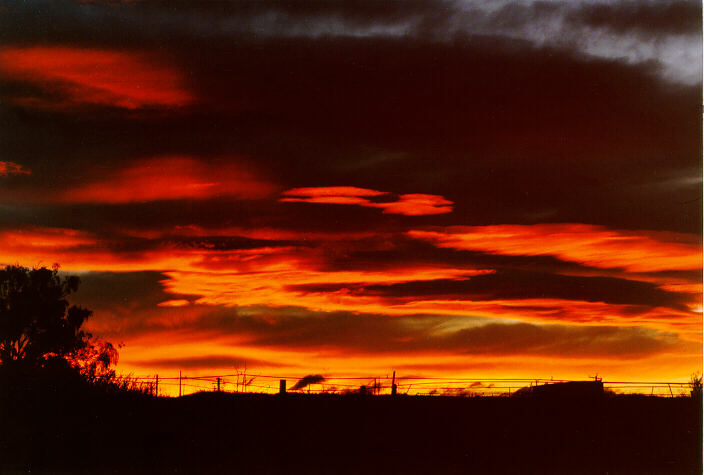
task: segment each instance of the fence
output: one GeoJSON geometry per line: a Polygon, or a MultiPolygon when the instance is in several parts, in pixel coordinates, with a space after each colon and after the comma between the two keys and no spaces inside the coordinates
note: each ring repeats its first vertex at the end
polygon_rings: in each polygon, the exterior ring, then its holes
{"type": "MultiPolygon", "coordinates": [[[[483,378],[449,378],[416,376],[400,377],[386,375],[382,376],[334,376],[309,378],[310,383],[298,388],[296,384],[304,379],[300,376],[254,374],[240,373],[200,376],[189,376],[181,374],[169,377],[151,376],[126,376],[140,387],[154,395],[167,396],[181,396],[206,391],[218,391],[234,393],[259,393],[272,394],[280,392],[280,381],[285,381],[286,391],[313,394],[338,394],[361,393],[372,395],[391,394],[393,385],[397,394],[434,396],[438,395],[471,397],[476,396],[507,397],[525,388],[570,381],[557,379],[483,378]]],[[[602,381],[605,390],[618,394],[639,394],[670,397],[685,396],[690,392],[690,383],[681,382],[629,381],[602,381]]]]}

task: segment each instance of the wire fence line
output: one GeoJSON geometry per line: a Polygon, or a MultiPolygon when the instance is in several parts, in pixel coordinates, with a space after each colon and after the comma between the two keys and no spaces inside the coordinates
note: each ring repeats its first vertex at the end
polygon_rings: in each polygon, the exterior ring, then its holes
{"type": "MultiPolygon", "coordinates": [[[[122,377],[136,383],[144,392],[160,396],[183,396],[199,392],[212,391],[235,393],[257,393],[272,394],[281,392],[283,387],[286,392],[314,394],[363,394],[372,395],[397,394],[435,396],[484,396],[503,397],[544,385],[570,382],[575,380],[536,378],[465,378],[410,376],[328,376],[312,375],[306,376],[274,375],[240,372],[226,374],[199,376],[184,375],[163,377],[156,374],[142,376],[126,375],[122,377]]],[[[690,395],[691,383],[677,381],[607,381],[595,378],[591,381],[601,381],[605,390],[620,394],[637,394],[673,397],[690,395]]]]}

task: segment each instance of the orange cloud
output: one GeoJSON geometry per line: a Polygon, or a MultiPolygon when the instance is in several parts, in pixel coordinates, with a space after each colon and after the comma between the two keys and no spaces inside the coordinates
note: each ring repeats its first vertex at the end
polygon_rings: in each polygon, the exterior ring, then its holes
{"type": "Polygon", "coordinates": [[[24,229],[12,230],[0,232],[0,241],[3,249],[19,250],[20,248],[29,249],[36,248],[42,250],[54,250],[64,248],[68,248],[85,245],[95,244],[96,240],[87,233],[76,230],[61,228],[39,227],[31,227],[24,229]]]}
{"type": "MultiPolygon", "coordinates": [[[[88,269],[117,271],[154,270],[162,272],[167,278],[158,282],[163,294],[135,317],[103,318],[115,308],[96,312],[91,329],[96,334],[118,335],[123,325],[127,346],[121,350],[120,371],[141,373],[157,371],[163,376],[177,368],[166,360],[174,354],[185,360],[194,358],[188,374],[228,374],[232,372],[231,362],[245,360],[264,374],[277,374],[281,362],[288,366],[286,373],[323,366],[336,375],[385,371],[400,364],[415,365],[422,374],[440,374],[445,366],[452,376],[476,377],[479,369],[467,366],[467,356],[440,347],[421,352],[369,354],[332,343],[315,348],[289,348],[284,344],[256,344],[247,332],[228,333],[197,325],[200,314],[232,306],[232,318],[246,317],[255,308],[279,308],[279,312],[297,318],[296,311],[306,313],[306,309],[374,315],[391,319],[414,315],[436,316],[435,332],[440,336],[461,330],[465,325],[463,318],[445,322],[448,316],[468,317],[466,326],[478,317],[483,321],[557,323],[578,326],[638,327],[667,332],[666,339],[677,337],[680,341],[665,353],[651,359],[666,358],[673,365],[657,375],[688,374],[701,358],[692,348],[701,348],[701,313],[662,307],[649,308],[636,306],[551,298],[515,299],[497,299],[482,301],[453,300],[437,296],[412,295],[399,298],[355,292],[355,286],[398,283],[438,279],[469,280],[492,273],[487,269],[469,270],[432,265],[389,268],[373,271],[320,270],[315,253],[289,246],[228,251],[200,248],[162,247],[149,252],[120,254],[91,234],[75,230],[52,228],[29,228],[22,230],[0,231],[0,263],[51,264],[57,260],[69,272],[88,269]],[[345,284],[338,291],[302,292],[295,289],[303,285],[325,285],[332,282],[345,284]],[[129,330],[130,325],[138,325],[138,331],[129,330]]],[[[567,377],[587,366],[612,376],[629,367],[620,356],[594,354],[585,360],[566,356],[542,358],[536,355],[477,354],[472,356],[472,364],[481,364],[481,375],[520,377],[522,367],[536,378],[535,366],[551,372],[544,376],[567,377]]],[[[616,345],[607,334],[600,339],[607,345],[616,345]]],[[[126,303],[123,311],[132,316],[131,304],[126,303]]],[[[203,230],[185,228],[197,234],[203,230]]]]}
{"type": "MultiPolygon", "coordinates": [[[[169,278],[162,282],[166,291],[178,295],[193,295],[197,304],[230,306],[253,305],[287,306],[292,304],[323,311],[355,311],[391,315],[406,315],[419,313],[447,315],[467,315],[535,321],[565,321],[582,323],[619,324],[625,321],[660,328],[678,326],[700,333],[701,309],[699,295],[693,292],[690,310],[593,301],[589,302],[554,298],[526,298],[475,300],[461,300],[433,294],[392,295],[381,292],[360,292],[359,288],[413,282],[424,283],[444,279],[463,281],[495,272],[490,269],[455,268],[438,264],[410,264],[365,271],[345,270],[327,270],[315,250],[287,246],[229,250],[218,250],[205,247],[183,247],[168,243],[140,252],[121,253],[88,233],[67,229],[43,228],[24,229],[0,232],[0,264],[49,265],[58,261],[66,271],[94,270],[119,272],[134,271],[163,271],[169,278]]],[[[162,302],[162,306],[186,305],[179,297],[162,302]]],[[[701,293],[701,284],[685,290],[701,293]]]]}
{"type": "Polygon", "coordinates": [[[98,49],[35,46],[31,47],[11,47],[0,50],[0,74],[11,79],[37,84],[48,92],[57,96],[52,99],[32,97],[17,98],[16,102],[31,106],[50,107],[83,104],[97,104],[129,109],[136,109],[149,106],[176,107],[187,105],[195,100],[185,88],[183,76],[172,68],[159,63],[146,54],[98,49]]]}
{"type": "Polygon", "coordinates": [[[646,272],[680,270],[694,270],[702,268],[702,247],[698,236],[665,232],[611,230],[602,226],[579,224],[537,224],[533,225],[456,226],[437,231],[416,230],[407,232],[412,237],[429,241],[440,247],[510,255],[551,255],[562,259],[600,268],[623,268],[631,272],[646,272]]]}
{"type": "MultiPolygon", "coordinates": [[[[394,283],[443,278],[451,278],[462,279],[491,272],[490,270],[475,270],[425,267],[392,269],[378,272],[352,271],[342,271],[322,272],[305,266],[305,262],[293,259],[284,259],[280,258],[257,262],[251,271],[244,270],[235,272],[225,270],[171,271],[164,273],[171,278],[162,282],[168,292],[179,294],[191,294],[201,296],[196,302],[200,304],[229,306],[240,305],[262,305],[285,306],[295,304],[318,310],[334,311],[335,310],[370,311],[380,313],[395,313],[391,307],[380,298],[360,296],[344,291],[321,294],[306,294],[290,289],[302,285],[324,284],[330,282],[355,284],[394,283]]],[[[230,269],[236,264],[229,262],[230,269]]]]}
{"type": "Polygon", "coordinates": [[[0,161],[0,177],[12,175],[30,175],[32,171],[28,169],[19,164],[9,161],[0,161]]]}
{"type": "MultiPolygon", "coordinates": [[[[167,278],[159,283],[168,295],[153,304],[155,310],[178,306],[183,319],[187,310],[204,306],[242,307],[251,306],[287,307],[294,305],[308,309],[330,312],[343,311],[392,316],[417,315],[468,316],[509,321],[567,323],[581,325],[632,325],[675,333],[689,341],[701,341],[701,306],[682,307],[633,302],[603,301],[575,298],[482,296],[475,300],[441,294],[419,292],[406,294],[383,293],[373,288],[399,283],[425,283],[444,279],[454,282],[469,282],[495,274],[492,269],[470,269],[434,263],[409,263],[369,270],[333,270],[325,266],[315,248],[300,248],[292,245],[226,250],[203,247],[180,246],[177,241],[169,241],[141,252],[124,252],[90,233],[69,229],[33,228],[0,231],[0,264],[47,265],[59,262],[64,270],[71,272],[87,270],[121,272],[148,270],[162,272],[167,278]],[[372,288],[371,292],[359,292],[363,287],[372,288]]],[[[186,234],[208,232],[200,228],[187,226],[180,229],[186,234]]],[[[273,229],[263,233],[269,237],[282,237],[273,229]]],[[[701,301],[698,295],[692,295],[692,302],[701,301]]],[[[685,287],[689,291],[696,291],[697,287],[685,287]]],[[[340,236],[328,236],[334,241],[340,236]]]]}
{"type": "Polygon", "coordinates": [[[302,266],[302,262],[273,260],[266,265],[256,265],[249,272],[207,271],[171,271],[165,273],[170,279],[163,281],[165,291],[176,294],[190,294],[200,296],[194,303],[202,305],[223,306],[264,306],[283,307],[294,305],[325,312],[345,311],[397,316],[423,314],[469,316],[514,321],[568,323],[586,325],[635,325],[674,332],[693,340],[701,340],[701,312],[694,308],[690,311],[667,308],[552,298],[533,298],[474,301],[425,297],[390,298],[372,294],[361,294],[354,289],[361,283],[380,284],[411,282],[443,277],[460,280],[488,274],[490,270],[469,271],[465,269],[419,268],[397,269],[375,272],[321,272],[302,266]],[[320,284],[324,286],[330,282],[350,283],[336,291],[307,292],[296,290],[300,286],[320,284]]]}
{"type": "Polygon", "coordinates": [[[341,186],[339,187],[317,187],[299,188],[288,190],[283,193],[284,197],[278,201],[287,202],[322,203],[331,204],[349,204],[382,209],[384,213],[413,216],[452,213],[454,203],[439,195],[421,194],[401,194],[396,201],[384,202],[372,202],[369,198],[391,195],[391,193],[362,188],[341,186]]]}
{"type": "Polygon", "coordinates": [[[170,300],[164,301],[159,303],[158,306],[163,307],[183,307],[189,305],[190,303],[188,300],[184,299],[176,299],[174,300],[170,300]]]}
{"type": "Polygon", "coordinates": [[[275,190],[272,185],[257,178],[251,172],[233,164],[208,164],[185,157],[149,158],[138,162],[126,169],[119,171],[106,179],[96,181],[66,192],[59,198],[64,202],[75,202],[123,203],[130,202],[179,199],[188,198],[199,199],[217,196],[228,196],[246,199],[263,198],[275,190]]]}

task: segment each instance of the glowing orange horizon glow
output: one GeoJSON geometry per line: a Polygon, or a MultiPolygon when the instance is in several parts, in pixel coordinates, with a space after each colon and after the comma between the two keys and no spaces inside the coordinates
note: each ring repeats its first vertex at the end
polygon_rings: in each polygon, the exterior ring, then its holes
{"type": "Polygon", "coordinates": [[[249,170],[229,164],[224,166],[215,164],[209,165],[188,157],[161,157],[141,160],[105,179],[99,179],[63,193],[59,199],[70,202],[119,203],[190,198],[200,199],[216,196],[230,196],[245,199],[263,198],[274,191],[273,185],[259,179],[249,170]]]}
{"type": "Polygon", "coordinates": [[[194,101],[194,97],[185,89],[183,76],[175,69],[159,63],[149,54],[121,51],[54,46],[34,46],[30,47],[7,47],[0,50],[0,74],[11,79],[31,82],[51,92],[59,91],[62,97],[53,99],[19,98],[20,104],[40,106],[62,106],[80,104],[98,104],[130,109],[136,109],[148,106],[181,107],[194,101]]]}
{"type": "MultiPolygon", "coordinates": [[[[134,342],[121,350],[121,358],[117,368],[120,373],[151,378],[158,373],[160,377],[160,394],[178,396],[178,381],[163,378],[178,378],[180,368],[183,378],[223,375],[231,375],[223,380],[221,388],[226,391],[235,391],[236,373],[246,371],[250,377],[255,377],[255,383],[246,392],[266,392],[273,393],[278,391],[278,377],[286,377],[289,388],[296,380],[308,374],[322,374],[330,380],[325,383],[326,388],[341,391],[372,382],[364,380],[334,380],[340,377],[378,378],[387,387],[392,371],[396,371],[397,384],[402,385],[402,391],[415,394],[430,390],[435,386],[469,386],[470,382],[453,384],[428,380],[403,378],[468,378],[484,380],[485,389],[491,393],[491,378],[587,380],[596,374],[608,381],[659,381],[688,382],[690,370],[701,366],[701,354],[662,354],[636,359],[623,360],[611,358],[578,358],[525,355],[496,356],[486,355],[398,354],[359,355],[353,354],[325,354],[322,359],[320,349],[309,350],[301,349],[291,350],[241,346],[235,349],[226,343],[201,340],[185,342],[166,339],[163,347],[155,347],[151,338],[134,342]],[[232,364],[215,363],[197,367],[168,363],[168,355],[180,355],[185,359],[192,358],[197,359],[218,355],[221,359],[232,358],[232,364]],[[636,377],[633,372],[633,365],[637,363],[640,370],[636,377]],[[260,360],[283,362],[269,366],[260,360]],[[272,376],[276,378],[262,378],[253,375],[272,376]]],[[[213,389],[212,381],[200,383],[199,387],[185,386],[194,382],[184,379],[183,394],[213,389]]],[[[521,385],[514,384],[512,392],[521,385]]],[[[499,388],[494,391],[507,391],[499,388]]]]}
{"type": "Polygon", "coordinates": [[[440,231],[413,230],[408,232],[411,237],[429,241],[440,247],[513,255],[552,255],[568,261],[573,261],[592,266],[607,268],[620,267],[632,272],[649,272],[665,270],[694,270],[702,268],[702,252],[701,243],[698,236],[665,232],[611,230],[601,226],[581,224],[538,224],[537,225],[453,226],[440,231]]]}

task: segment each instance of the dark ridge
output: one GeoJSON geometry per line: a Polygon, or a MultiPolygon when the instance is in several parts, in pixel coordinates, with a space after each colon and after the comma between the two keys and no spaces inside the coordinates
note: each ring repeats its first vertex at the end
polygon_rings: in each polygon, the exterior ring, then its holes
{"type": "Polygon", "coordinates": [[[475,473],[701,473],[702,457],[701,402],[688,397],[609,396],[591,399],[522,397],[509,398],[333,395],[200,393],[181,398],[157,398],[133,394],[64,396],[58,393],[36,393],[18,400],[6,397],[1,405],[0,472],[71,473],[475,473]]]}

